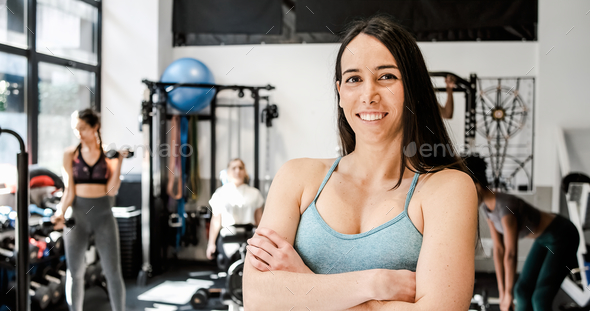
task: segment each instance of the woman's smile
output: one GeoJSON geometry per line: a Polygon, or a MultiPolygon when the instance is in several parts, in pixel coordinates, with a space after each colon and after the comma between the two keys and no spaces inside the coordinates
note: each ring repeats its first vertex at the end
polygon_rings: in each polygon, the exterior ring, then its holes
{"type": "Polygon", "coordinates": [[[361,112],[356,114],[356,116],[360,118],[364,123],[376,123],[381,120],[385,118],[388,114],[387,112],[361,112]]]}

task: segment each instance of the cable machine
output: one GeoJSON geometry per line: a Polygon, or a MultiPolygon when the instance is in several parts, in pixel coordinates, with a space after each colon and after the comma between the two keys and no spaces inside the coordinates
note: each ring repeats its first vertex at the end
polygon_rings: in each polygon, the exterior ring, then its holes
{"type": "MultiPolygon", "coordinates": [[[[166,192],[167,176],[166,160],[157,150],[160,145],[166,142],[166,119],[171,119],[173,115],[169,113],[167,106],[168,93],[179,87],[187,87],[204,88],[215,90],[215,95],[211,101],[209,114],[195,114],[199,121],[209,121],[211,130],[210,167],[210,190],[212,194],[216,187],[216,118],[217,108],[223,107],[234,108],[253,107],[254,111],[254,187],[260,188],[259,163],[259,148],[260,100],[268,100],[268,96],[260,96],[260,90],[272,90],[276,88],[270,85],[262,86],[229,85],[180,83],[167,83],[143,80],[147,88],[144,94],[140,117],[140,130],[143,134],[142,177],[141,183],[142,191],[142,250],[143,264],[137,280],[138,285],[143,286],[147,284],[147,277],[151,276],[154,266],[159,273],[166,254],[166,246],[162,241],[162,236],[153,233],[162,232],[158,229],[168,227],[166,204],[168,197],[166,192]],[[228,104],[217,104],[217,97],[221,92],[227,90],[238,91],[241,98],[244,90],[249,90],[255,103],[246,105],[228,104]]],[[[274,114],[266,112],[266,123],[274,114]]]]}

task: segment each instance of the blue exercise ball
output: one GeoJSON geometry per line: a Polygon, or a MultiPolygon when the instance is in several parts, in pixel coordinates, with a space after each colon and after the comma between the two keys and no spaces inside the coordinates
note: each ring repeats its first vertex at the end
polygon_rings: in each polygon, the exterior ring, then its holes
{"type": "MultiPolygon", "coordinates": [[[[213,75],[206,65],[198,60],[191,58],[181,58],[171,63],[164,72],[161,77],[161,82],[170,83],[200,83],[215,84],[213,75]]],[[[215,89],[208,88],[186,87],[178,87],[168,93],[168,101],[173,108],[186,113],[191,112],[196,112],[201,110],[209,105],[215,94],[215,89]]]]}

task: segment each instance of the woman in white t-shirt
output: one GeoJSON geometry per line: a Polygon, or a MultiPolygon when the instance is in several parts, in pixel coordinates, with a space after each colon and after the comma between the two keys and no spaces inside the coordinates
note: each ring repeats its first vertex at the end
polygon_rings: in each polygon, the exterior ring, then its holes
{"type": "Polygon", "coordinates": [[[216,190],[209,202],[213,215],[211,220],[207,250],[207,258],[211,260],[216,250],[225,255],[226,258],[232,256],[239,248],[239,243],[222,243],[221,239],[225,236],[232,235],[237,232],[233,224],[252,224],[257,227],[261,218],[264,199],[259,190],[248,185],[249,178],[244,163],[241,159],[237,158],[229,162],[227,170],[229,182],[216,190]],[[218,241],[218,235],[222,236],[218,241]]]}

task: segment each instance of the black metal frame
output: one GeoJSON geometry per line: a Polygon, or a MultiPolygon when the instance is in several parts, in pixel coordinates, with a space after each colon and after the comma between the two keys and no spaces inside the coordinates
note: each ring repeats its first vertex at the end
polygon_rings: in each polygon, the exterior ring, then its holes
{"type": "Polygon", "coordinates": [[[166,98],[162,95],[155,104],[153,101],[153,95],[157,93],[161,95],[166,94],[178,87],[194,87],[215,89],[215,96],[211,101],[209,114],[193,114],[198,116],[198,121],[210,121],[211,129],[211,176],[210,187],[212,192],[216,187],[216,132],[215,128],[216,124],[216,107],[254,107],[254,135],[255,139],[254,144],[254,187],[259,188],[259,144],[260,102],[261,98],[259,91],[263,89],[268,90],[276,88],[270,85],[259,87],[252,86],[234,85],[201,84],[179,83],[171,83],[157,82],[146,80],[141,81],[147,86],[150,92],[150,99],[147,105],[159,107],[167,117],[172,117],[166,111],[166,98]],[[219,91],[228,90],[251,90],[254,103],[250,105],[229,105],[217,104],[217,96],[219,91]]]}
{"type": "Polygon", "coordinates": [[[32,30],[36,30],[36,24],[37,0],[26,0],[27,4],[26,19],[27,20],[26,27],[28,48],[24,49],[5,44],[0,43],[0,52],[27,57],[28,65],[26,83],[26,92],[25,111],[27,115],[27,148],[29,151],[29,164],[37,163],[38,157],[38,108],[39,104],[38,89],[39,74],[38,69],[39,62],[43,62],[87,71],[95,74],[95,103],[93,108],[100,112],[101,108],[101,60],[102,54],[101,50],[102,46],[102,1],[78,0],[97,8],[98,12],[97,35],[96,41],[97,47],[97,65],[92,65],[42,53],[37,52],[36,47],[36,34],[32,30]]]}
{"type": "MultiPolygon", "coordinates": [[[[466,104],[465,109],[465,131],[464,140],[466,151],[473,150],[475,142],[475,134],[476,130],[475,125],[475,107],[477,94],[476,93],[477,74],[471,73],[468,81],[453,73],[440,71],[442,72],[429,72],[430,77],[446,77],[449,75],[454,77],[457,87],[453,88],[453,92],[461,92],[465,93],[466,104]]],[[[446,92],[446,88],[435,88],[435,92],[446,92]]]]}
{"type": "Polygon", "coordinates": [[[18,183],[16,196],[17,202],[17,211],[16,250],[16,294],[17,298],[16,303],[16,310],[30,311],[29,294],[30,275],[28,277],[29,263],[28,250],[29,248],[29,172],[28,161],[29,157],[23,140],[18,133],[11,130],[0,128],[0,134],[4,133],[12,135],[19,141],[20,151],[17,155],[18,183]]]}
{"type": "Polygon", "coordinates": [[[154,152],[159,146],[154,146],[154,141],[166,142],[166,120],[173,116],[167,112],[167,93],[178,87],[191,87],[215,89],[215,95],[211,101],[209,114],[200,114],[196,112],[190,115],[196,115],[199,121],[209,121],[211,130],[211,147],[210,190],[212,194],[217,184],[216,157],[216,107],[231,107],[235,108],[254,107],[254,183],[255,188],[260,188],[259,167],[259,151],[260,99],[268,100],[268,96],[260,96],[259,90],[272,90],[276,87],[270,85],[259,86],[201,84],[167,83],[142,80],[149,92],[142,103],[141,118],[141,127],[144,132],[144,143],[148,142],[151,155],[142,167],[146,178],[142,177],[142,202],[142,227],[148,226],[147,232],[142,228],[143,265],[138,277],[138,286],[145,286],[147,277],[154,272],[161,271],[162,261],[161,243],[157,234],[152,234],[152,231],[158,232],[160,225],[157,220],[163,204],[169,200],[166,193],[167,181],[167,171],[166,162],[159,152],[154,152]],[[250,90],[255,103],[242,105],[226,105],[217,103],[217,95],[224,90],[238,90],[243,93],[243,90],[250,90]],[[159,167],[155,167],[154,156],[159,157],[159,167]]]}

